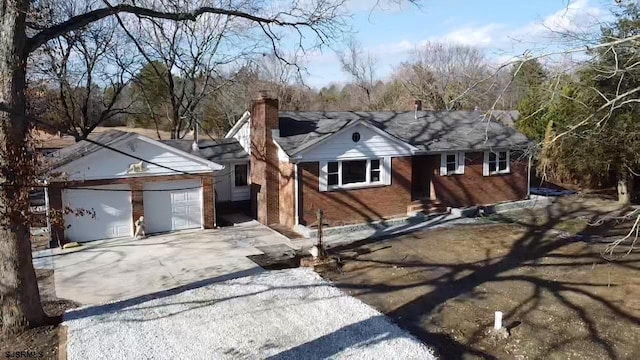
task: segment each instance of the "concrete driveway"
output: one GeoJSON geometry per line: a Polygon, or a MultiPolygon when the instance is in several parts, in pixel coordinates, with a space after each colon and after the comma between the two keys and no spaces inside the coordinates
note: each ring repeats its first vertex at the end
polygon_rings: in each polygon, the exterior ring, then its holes
{"type": "Polygon", "coordinates": [[[263,270],[246,256],[264,254],[259,248],[277,246],[286,248],[292,245],[287,238],[267,227],[252,220],[234,226],[213,230],[204,230],[182,232],[153,236],[139,240],[128,238],[99,241],[88,243],[79,248],[63,250],[55,249],[34,253],[34,266],[42,268],[54,268],[54,274],[56,295],[60,298],[72,300],[82,304],[92,305],[139,296],[198,282],[223,280],[257,273],[263,270]]]}

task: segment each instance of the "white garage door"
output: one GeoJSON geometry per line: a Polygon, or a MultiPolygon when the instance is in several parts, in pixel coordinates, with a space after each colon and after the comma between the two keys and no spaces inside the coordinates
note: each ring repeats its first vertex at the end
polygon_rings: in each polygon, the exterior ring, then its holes
{"type": "Polygon", "coordinates": [[[143,197],[146,233],[155,233],[198,228],[202,228],[202,187],[201,180],[186,180],[182,181],[174,181],[151,183],[144,184],[144,197],[143,197]]]}
{"type": "Polygon", "coordinates": [[[71,226],[64,231],[68,240],[80,242],[102,239],[132,236],[132,214],[130,185],[125,184],[121,185],[94,186],[89,189],[64,189],[62,195],[63,205],[75,210],[82,209],[95,211],[95,217],[89,215],[79,216],[68,214],[64,216],[65,224],[71,226]]]}

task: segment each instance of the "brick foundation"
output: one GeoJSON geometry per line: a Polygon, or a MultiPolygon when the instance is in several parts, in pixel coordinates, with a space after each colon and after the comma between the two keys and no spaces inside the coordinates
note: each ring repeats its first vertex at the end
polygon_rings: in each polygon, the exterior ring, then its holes
{"type": "Polygon", "coordinates": [[[392,158],[391,185],[357,189],[319,192],[319,162],[299,163],[301,182],[300,200],[301,204],[301,224],[313,227],[317,225],[316,214],[318,208],[323,209],[326,224],[332,226],[373,221],[396,217],[406,216],[407,206],[411,203],[412,175],[412,157],[406,157],[392,158]]]}
{"type": "MultiPolygon", "coordinates": [[[[62,190],[66,187],[88,187],[105,185],[124,184],[129,184],[131,188],[132,210],[132,220],[135,222],[139,217],[144,215],[144,195],[143,188],[145,183],[197,179],[201,179],[203,188],[203,215],[204,221],[203,225],[205,229],[215,228],[216,224],[214,197],[214,176],[211,174],[203,174],[201,175],[178,175],[135,177],[129,178],[80,181],[76,181],[63,183],[52,183],[49,188],[49,201],[51,209],[59,210],[63,208],[62,197],[62,190]]],[[[64,232],[60,229],[52,229],[54,235],[64,240],[64,232]]]]}

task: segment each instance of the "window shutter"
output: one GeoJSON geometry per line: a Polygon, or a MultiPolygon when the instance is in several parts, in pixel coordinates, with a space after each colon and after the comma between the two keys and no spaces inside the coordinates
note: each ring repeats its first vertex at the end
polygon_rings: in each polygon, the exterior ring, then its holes
{"type": "Polygon", "coordinates": [[[447,155],[446,153],[442,153],[441,156],[441,157],[440,176],[446,176],[447,174],[447,168],[446,159],[447,155]]]}
{"type": "Polygon", "coordinates": [[[456,173],[459,174],[464,174],[465,164],[465,152],[458,152],[457,158],[458,162],[457,170],[456,173]]]}
{"type": "Polygon", "coordinates": [[[483,169],[483,176],[489,176],[489,152],[487,151],[484,152],[483,169]]]}
{"type": "Polygon", "coordinates": [[[323,161],[319,163],[319,191],[327,191],[327,179],[328,175],[327,174],[328,166],[326,161],[323,161]]]}
{"type": "Polygon", "coordinates": [[[383,184],[388,185],[392,184],[391,183],[391,166],[392,158],[390,157],[384,157],[382,163],[382,175],[383,184]]]}

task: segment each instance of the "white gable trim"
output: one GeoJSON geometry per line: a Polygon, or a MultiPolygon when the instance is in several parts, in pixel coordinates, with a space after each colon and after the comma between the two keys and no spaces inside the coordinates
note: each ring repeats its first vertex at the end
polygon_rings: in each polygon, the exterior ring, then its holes
{"type": "Polygon", "coordinates": [[[245,111],[245,112],[242,116],[233,126],[227,133],[224,138],[230,138],[234,137],[234,136],[246,122],[250,120],[251,116],[251,115],[249,111],[245,111]]]}
{"type": "Polygon", "coordinates": [[[160,147],[168,151],[173,152],[188,159],[206,166],[213,170],[220,170],[224,169],[224,165],[219,164],[186,152],[161,142],[141,135],[137,135],[137,139],[141,140],[160,147]]]}
{"type": "Polygon", "coordinates": [[[290,155],[297,155],[296,158],[300,157],[304,158],[304,154],[321,145],[328,141],[333,137],[348,131],[354,127],[360,125],[364,126],[388,140],[402,147],[405,147],[408,151],[413,152],[417,151],[418,149],[412,145],[405,142],[382,130],[362,119],[358,119],[350,124],[335,132],[326,136],[318,141],[309,143],[300,147],[290,155]]]}
{"type": "Polygon", "coordinates": [[[274,140],[273,141],[273,142],[276,146],[278,150],[278,153],[277,151],[279,161],[288,162],[290,162],[290,159],[288,155],[280,145],[274,140]]]}

